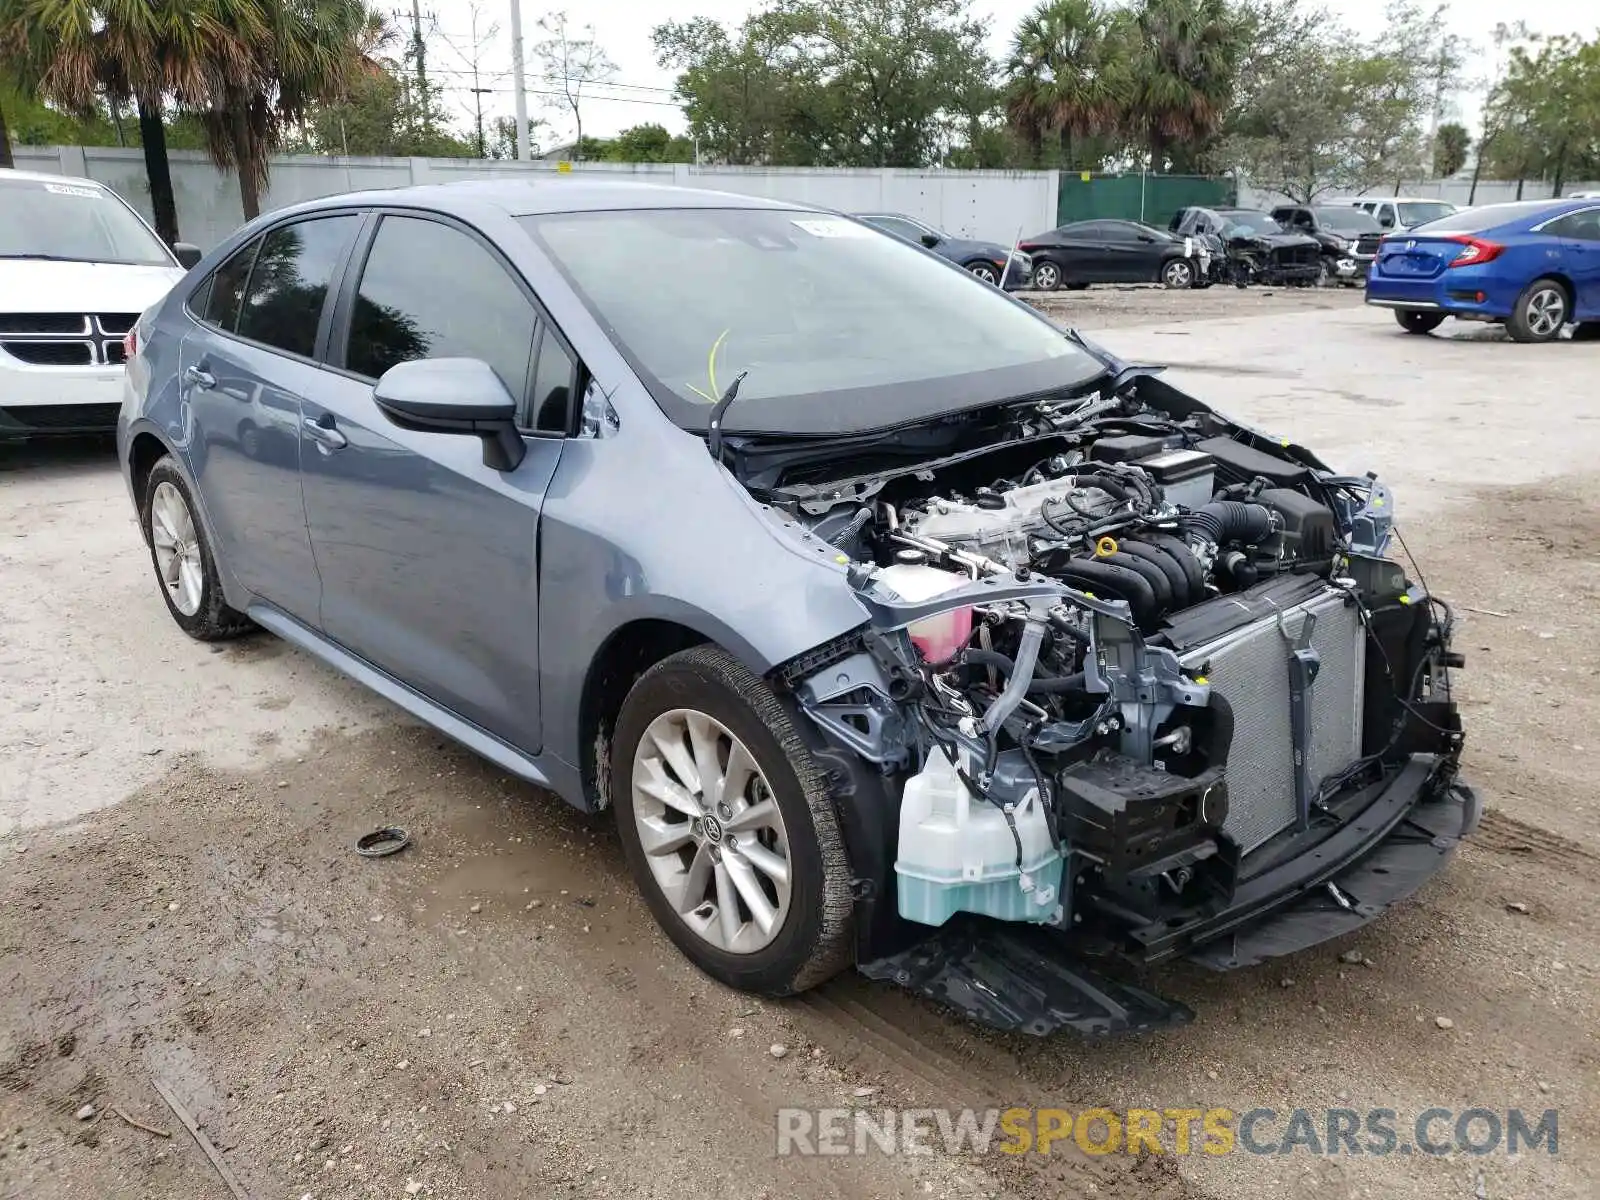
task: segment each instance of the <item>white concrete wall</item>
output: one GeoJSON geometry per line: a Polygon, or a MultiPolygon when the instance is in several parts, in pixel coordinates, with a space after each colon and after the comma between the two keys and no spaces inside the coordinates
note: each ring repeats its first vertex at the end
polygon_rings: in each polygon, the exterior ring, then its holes
{"type": "MultiPolygon", "coordinates": [[[[1360,192],[1338,190],[1319,197],[1317,203],[1337,202],[1356,197],[1384,198],[1399,195],[1410,198],[1437,198],[1465,208],[1470,200],[1475,207],[1518,199],[1517,181],[1496,181],[1480,180],[1474,193],[1470,179],[1451,178],[1443,180],[1421,180],[1404,182],[1397,193],[1392,185],[1360,192]]],[[[1272,190],[1240,184],[1240,204],[1247,207],[1266,207],[1291,202],[1288,197],[1272,190]]],[[[1548,199],[1554,194],[1551,181],[1527,180],[1521,186],[1521,198],[1525,200],[1548,199]]],[[[1562,189],[1564,196],[1580,191],[1600,190],[1600,182],[1565,181],[1562,189]]]]}
{"type": "MultiPolygon", "coordinates": [[[[915,216],[951,233],[1003,242],[1054,227],[1058,187],[1057,172],[701,167],[683,165],[595,163],[576,166],[573,173],[602,174],[793,201],[844,211],[893,211],[915,216]]],[[[262,195],[263,212],[318,197],[358,190],[474,178],[517,176],[549,178],[558,171],[555,163],[481,160],[280,156],[272,158],[269,185],[262,195]]],[[[203,152],[174,151],[169,154],[181,237],[209,249],[242,222],[236,177],[213,167],[203,152]]],[[[14,147],[17,168],[93,178],[116,189],[147,217],[151,214],[142,152],[134,148],[14,147]]]]}

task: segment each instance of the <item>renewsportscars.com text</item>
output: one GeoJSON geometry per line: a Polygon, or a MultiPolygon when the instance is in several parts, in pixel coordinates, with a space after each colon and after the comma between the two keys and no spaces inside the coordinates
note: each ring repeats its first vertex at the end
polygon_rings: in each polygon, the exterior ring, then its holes
{"type": "Polygon", "coordinates": [[[1273,1109],[1179,1108],[1081,1109],[1015,1107],[1009,1109],[861,1108],[779,1109],[776,1117],[776,1152],[779,1156],[962,1153],[1042,1154],[1046,1153],[1216,1155],[1236,1154],[1325,1156],[1558,1154],[1558,1110],[1526,1113],[1519,1109],[1432,1107],[1408,1117],[1386,1108],[1273,1109]]]}

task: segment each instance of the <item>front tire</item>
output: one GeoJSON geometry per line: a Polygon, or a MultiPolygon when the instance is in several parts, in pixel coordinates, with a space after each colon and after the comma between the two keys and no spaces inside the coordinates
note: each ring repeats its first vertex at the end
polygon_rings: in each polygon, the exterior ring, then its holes
{"type": "Polygon", "coordinates": [[[1177,258],[1169,261],[1162,267],[1161,281],[1168,290],[1183,290],[1194,286],[1196,271],[1189,259],[1177,258]]]}
{"type": "Polygon", "coordinates": [[[1445,318],[1443,314],[1425,311],[1397,309],[1394,313],[1396,321],[1408,334],[1421,335],[1429,334],[1441,324],[1445,318]]]}
{"type": "Polygon", "coordinates": [[[1505,327],[1512,340],[1525,343],[1546,342],[1558,338],[1571,310],[1570,299],[1564,286],[1554,278],[1542,277],[1529,284],[1518,297],[1505,327]]]}
{"type": "Polygon", "coordinates": [[[771,996],[789,995],[817,985],[849,964],[854,908],[849,889],[850,868],[825,776],[773,691],[722,648],[705,644],[672,656],[646,671],[629,693],[619,714],[611,750],[615,817],[628,864],[656,920],[681,951],[706,973],[733,988],[771,996]]]}
{"type": "Polygon", "coordinates": [[[1047,291],[1057,290],[1062,284],[1063,280],[1061,270],[1057,264],[1047,261],[1035,263],[1033,275],[1033,285],[1035,289],[1047,291]]]}
{"type": "Polygon", "coordinates": [[[211,549],[187,483],[169,455],[157,461],[147,478],[141,511],[141,523],[164,600],[174,621],[190,636],[202,641],[217,641],[236,637],[254,628],[249,619],[226,604],[211,549]]]}

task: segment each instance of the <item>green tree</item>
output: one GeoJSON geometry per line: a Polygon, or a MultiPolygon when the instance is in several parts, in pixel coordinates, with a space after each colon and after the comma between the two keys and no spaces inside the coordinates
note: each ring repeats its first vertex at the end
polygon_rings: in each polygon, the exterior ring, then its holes
{"type": "Polygon", "coordinates": [[[1574,173],[1584,177],[1600,173],[1600,42],[1568,36],[1545,39],[1532,38],[1511,48],[1506,74],[1492,90],[1485,109],[1486,136],[1479,156],[1492,178],[1551,178],[1556,195],[1574,173]]]}
{"type": "Polygon", "coordinates": [[[1454,175],[1465,166],[1471,142],[1470,135],[1465,126],[1455,122],[1447,122],[1439,126],[1435,134],[1433,150],[1433,171],[1436,176],[1447,177],[1454,175]]]}
{"type": "Polygon", "coordinates": [[[1057,141],[1056,166],[1100,168],[1109,148],[1108,138],[1123,126],[1132,88],[1126,41],[1112,36],[1112,17],[1093,0],[1044,0],[1023,18],[1014,34],[1006,69],[1009,77],[1004,105],[1011,126],[1030,149],[1033,165],[1043,165],[1045,136],[1053,134],[1057,141]]]}
{"type": "Polygon", "coordinates": [[[425,100],[428,112],[419,112],[418,89],[399,77],[393,64],[384,63],[354,79],[338,98],[312,105],[298,130],[285,143],[284,148],[293,152],[333,155],[364,155],[410,157],[473,157],[477,152],[474,144],[449,130],[449,114],[430,87],[425,100]]]}

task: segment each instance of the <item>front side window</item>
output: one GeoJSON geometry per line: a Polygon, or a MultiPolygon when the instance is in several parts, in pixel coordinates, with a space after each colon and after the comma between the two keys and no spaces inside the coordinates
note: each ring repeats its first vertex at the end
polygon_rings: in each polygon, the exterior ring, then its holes
{"type": "Polygon", "coordinates": [[[106,189],[63,178],[59,180],[0,179],[0,259],[23,258],[174,267],[173,260],[162,243],[116,195],[106,189]]]}
{"type": "Polygon", "coordinates": [[[318,328],[329,286],[360,220],[354,214],[301,221],[269,231],[263,238],[250,271],[248,288],[238,314],[237,334],[291,354],[309,357],[314,353],[318,328]]]}
{"type": "Polygon", "coordinates": [[[525,398],[536,318],[535,309],[498,260],[483,245],[460,230],[430,219],[385,215],[368,254],[351,318],[346,368],[375,380],[398,363],[423,358],[470,357],[489,363],[514,398],[525,398]]]}
{"type": "Polygon", "coordinates": [[[864,219],[870,224],[898,236],[918,243],[923,236],[931,231],[919,226],[907,219],[891,216],[875,216],[864,219]]]}
{"type": "Polygon", "coordinates": [[[1421,201],[1419,202],[1402,202],[1398,206],[1400,220],[1409,227],[1437,220],[1452,215],[1457,211],[1454,206],[1446,202],[1434,201],[1421,201]]]}
{"type": "Polygon", "coordinates": [[[1044,320],[995,289],[853,221],[820,212],[750,208],[679,208],[548,214],[522,218],[671,418],[687,428],[703,429],[711,406],[741,372],[748,372],[726,421],[728,430],[806,433],[878,428],[945,412],[1072,387],[1102,373],[1103,364],[1044,320]]]}
{"type": "Polygon", "coordinates": [[[537,431],[547,433],[564,433],[568,431],[576,365],[552,329],[544,324],[539,341],[534,376],[531,426],[537,431]]]}

